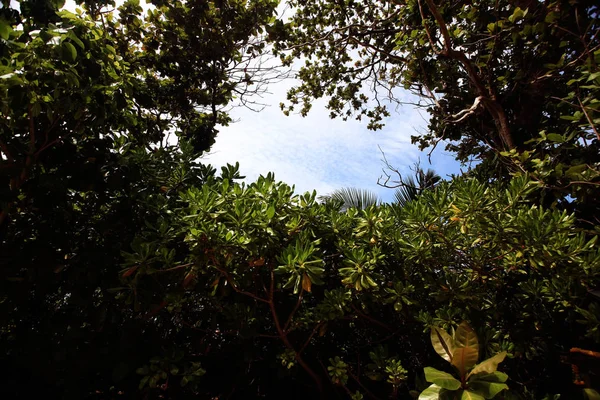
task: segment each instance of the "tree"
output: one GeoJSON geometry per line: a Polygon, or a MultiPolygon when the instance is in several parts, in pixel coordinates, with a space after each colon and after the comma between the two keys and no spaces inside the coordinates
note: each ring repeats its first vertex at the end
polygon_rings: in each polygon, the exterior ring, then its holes
{"type": "Polygon", "coordinates": [[[331,201],[341,203],[343,210],[350,208],[366,209],[367,208],[379,204],[380,201],[376,193],[367,190],[350,187],[346,187],[344,188],[338,189],[324,196],[320,196],[320,200],[327,202],[331,201]]]}
{"type": "MultiPolygon", "coordinates": [[[[414,177],[403,178],[401,173],[384,160],[391,172],[398,175],[398,180],[391,181],[392,176],[386,172],[386,179],[382,181],[381,177],[378,182],[381,186],[395,189],[394,196],[395,200],[394,204],[403,207],[410,201],[414,200],[425,190],[432,189],[442,178],[433,171],[429,169],[425,171],[420,168],[417,163],[414,177]]],[[[351,208],[365,209],[380,204],[381,202],[376,194],[370,191],[349,187],[336,190],[328,195],[320,196],[320,200],[326,201],[340,202],[344,211],[351,208]]]]}
{"type": "MultiPolygon", "coordinates": [[[[119,388],[130,396],[138,385],[135,369],[148,360],[147,349],[165,346],[162,328],[141,318],[126,304],[115,300],[110,288],[118,286],[122,246],[128,246],[144,225],[177,206],[177,191],[212,180],[216,171],[195,161],[213,143],[218,125],[227,123],[226,106],[231,105],[234,95],[251,101],[251,93],[276,70],[263,70],[257,62],[263,43],[260,32],[268,25],[277,5],[270,1],[168,2],[153,2],[154,8],[145,18],[138,1],[127,1],[115,10],[113,1],[86,1],[82,12],[61,11],[64,1],[21,1],[15,10],[4,0],[0,15],[0,240],[1,283],[0,342],[6,350],[0,358],[6,370],[4,393],[18,397],[40,394],[54,398],[115,397],[119,388]],[[209,46],[219,46],[219,52],[210,50],[209,46]],[[168,136],[177,136],[177,146],[168,136]]],[[[233,167],[225,176],[240,176],[233,167]]]]}
{"type": "Polygon", "coordinates": [[[156,359],[138,372],[145,393],[187,393],[205,398],[225,396],[245,398],[261,395],[277,397],[293,391],[298,397],[320,392],[327,399],[337,391],[354,398],[385,398],[390,392],[407,399],[409,390],[423,391],[428,385],[417,382],[422,366],[444,367],[441,359],[433,352],[423,330],[435,325],[447,329],[466,319],[478,332],[481,358],[505,351],[510,357],[503,363],[513,395],[539,399],[549,392],[573,396],[569,367],[561,363],[561,354],[569,348],[597,346],[594,338],[597,322],[592,316],[583,323],[582,312],[597,303],[587,287],[597,287],[600,255],[593,239],[575,228],[575,217],[558,210],[545,209],[534,203],[540,187],[523,176],[512,180],[507,186],[463,178],[441,183],[407,204],[398,212],[388,205],[340,212],[339,204],[317,202],[315,192],[296,196],[288,185],[277,183],[271,174],[247,185],[224,180],[183,192],[181,207],[165,218],[169,230],[144,229],[126,254],[121,286],[116,289],[126,299],[136,297],[143,315],[151,315],[170,332],[172,347],[156,350],[156,359]],[[200,363],[204,375],[200,378],[189,372],[193,363],[200,363]],[[174,358],[175,347],[186,355],[174,358]]]}
{"type": "MultiPolygon", "coordinates": [[[[596,66],[574,58],[558,68],[558,88],[568,71],[580,92],[566,93],[566,102],[582,101],[581,115],[570,116],[564,141],[549,131],[527,145],[532,150],[513,149],[499,153],[514,178],[498,171],[493,161],[500,147],[472,174],[435,185],[401,208],[384,205],[342,211],[339,202],[318,203],[315,192],[299,195],[269,174],[249,184],[240,183],[239,165],[223,167],[220,173],[196,160],[214,139],[216,124],[227,123],[226,107],[236,95],[250,94],[253,74],[241,71],[264,47],[262,33],[292,41],[313,29],[286,25],[274,18],[276,3],[268,1],[153,2],[155,8],[143,19],[138,1],[125,2],[114,15],[112,0],[86,1],[83,13],[60,12],[61,0],[21,1],[19,11],[5,5],[0,11],[0,171],[2,183],[0,238],[0,335],[3,393],[10,397],[85,398],[269,398],[314,396],[364,398],[407,397],[427,389],[421,371],[427,366],[425,378],[438,386],[444,365],[422,333],[433,328],[441,337],[464,320],[478,333],[477,352],[464,324],[452,342],[453,349],[471,353],[468,363],[459,363],[462,390],[493,396],[502,385],[489,385],[464,374],[478,355],[508,354],[501,368],[510,376],[506,397],[537,398],[558,392],[571,399],[581,391],[573,387],[570,366],[562,363],[599,346],[598,296],[600,253],[596,245],[598,229],[581,223],[582,206],[596,207],[592,156],[584,153],[598,144],[569,135],[594,132],[596,66]],[[572,189],[578,215],[553,202],[572,189]],[[170,133],[178,136],[177,145],[167,139],[170,133]]],[[[407,24],[427,22],[422,39],[434,42],[434,20],[442,30],[432,1],[398,6],[407,24]]],[[[375,8],[374,2],[349,3],[362,18],[397,6],[375,8]]],[[[434,60],[449,71],[453,54],[442,41],[434,60]]],[[[510,8],[509,22],[522,22],[530,12],[510,8]]],[[[502,24],[500,37],[522,27],[502,24]]],[[[333,19],[345,7],[325,9],[333,19]]],[[[498,357],[478,367],[492,370],[498,357]]],[[[580,6],[561,3],[560,13],[580,6]]],[[[440,15],[455,24],[442,7],[440,15]]]]}
{"type": "Polygon", "coordinates": [[[421,148],[434,147],[441,141],[463,162],[472,158],[484,161],[478,168],[485,176],[503,180],[510,174],[526,172],[546,186],[543,195],[547,204],[557,201],[564,207],[578,210],[581,219],[592,221],[599,208],[597,193],[600,177],[598,166],[600,141],[597,99],[599,95],[600,27],[598,7],[595,1],[463,1],[441,2],[433,0],[390,1],[383,4],[378,1],[322,1],[314,2],[290,1],[294,12],[289,22],[272,37],[276,53],[288,64],[298,57],[307,60],[297,73],[301,83],[289,91],[287,104],[281,104],[287,113],[298,107],[303,115],[310,110],[314,98],[326,97],[332,117],[370,118],[369,128],[380,128],[384,117],[388,115],[384,100],[400,101],[407,96],[398,97],[400,88],[408,89],[431,116],[427,133],[412,138],[421,148]]]}

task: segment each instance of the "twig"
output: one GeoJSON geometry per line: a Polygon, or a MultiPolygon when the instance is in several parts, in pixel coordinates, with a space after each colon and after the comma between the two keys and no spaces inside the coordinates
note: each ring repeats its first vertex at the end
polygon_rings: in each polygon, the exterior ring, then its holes
{"type": "Polygon", "coordinates": [[[291,322],[293,317],[300,306],[301,303],[303,298],[304,288],[302,286],[295,306],[291,313],[290,313],[286,322],[284,325],[283,330],[287,332],[289,326],[291,322]]]}
{"type": "Polygon", "coordinates": [[[578,96],[577,99],[585,116],[589,123],[591,127],[595,133],[598,139],[599,141],[600,139],[600,134],[596,128],[592,120],[588,114],[585,107],[579,98],[578,96]]]}
{"type": "Polygon", "coordinates": [[[234,291],[252,298],[258,301],[266,303],[269,303],[269,300],[264,299],[260,297],[253,293],[242,290],[241,290],[230,276],[228,272],[220,268],[215,266],[216,269],[225,277],[226,281],[230,284],[234,291]]]}

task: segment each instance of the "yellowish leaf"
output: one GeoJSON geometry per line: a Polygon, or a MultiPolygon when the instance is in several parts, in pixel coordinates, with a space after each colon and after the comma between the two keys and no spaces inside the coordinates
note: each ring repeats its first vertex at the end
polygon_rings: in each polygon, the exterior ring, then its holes
{"type": "Polygon", "coordinates": [[[310,292],[311,292],[312,283],[310,279],[306,273],[303,275],[302,282],[302,287],[305,291],[310,292]]]}

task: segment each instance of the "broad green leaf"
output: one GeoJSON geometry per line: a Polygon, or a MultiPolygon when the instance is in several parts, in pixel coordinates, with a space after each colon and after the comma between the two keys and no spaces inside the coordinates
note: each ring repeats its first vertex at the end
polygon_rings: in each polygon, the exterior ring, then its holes
{"type": "Polygon", "coordinates": [[[72,62],[76,60],[77,54],[77,52],[75,48],[71,43],[67,42],[63,42],[61,46],[62,46],[63,58],[67,60],[72,62]]]}
{"type": "Polygon", "coordinates": [[[420,394],[418,400],[438,400],[439,398],[439,393],[442,388],[436,384],[432,384],[420,394]]]}
{"type": "Polygon", "coordinates": [[[10,33],[12,29],[11,25],[5,19],[1,18],[0,19],[0,38],[5,39],[3,40],[8,40],[10,33]]]}
{"type": "Polygon", "coordinates": [[[450,390],[458,390],[461,386],[461,382],[454,377],[450,374],[446,372],[440,371],[434,368],[430,367],[425,367],[424,371],[427,382],[433,383],[443,388],[450,390]]]}
{"type": "Polygon", "coordinates": [[[268,219],[272,219],[275,214],[275,209],[273,205],[270,205],[267,210],[266,213],[266,215],[268,219]]]}
{"type": "Polygon", "coordinates": [[[454,349],[454,342],[450,335],[445,331],[438,327],[431,327],[431,341],[434,348],[437,353],[448,362],[452,362],[453,353],[454,349]]]}
{"type": "Polygon", "coordinates": [[[473,380],[502,383],[507,381],[506,380],[508,379],[508,375],[502,372],[496,371],[495,372],[488,374],[483,373],[476,376],[472,376],[473,380]]]}
{"type": "Polygon", "coordinates": [[[491,382],[475,380],[475,381],[469,383],[469,388],[470,390],[482,395],[487,399],[491,399],[495,397],[499,393],[503,390],[509,389],[507,384],[503,383],[491,382]]]}
{"type": "Polygon", "coordinates": [[[590,388],[587,388],[583,389],[585,395],[588,400],[600,400],[600,394],[595,390],[590,388]]]}
{"type": "Polygon", "coordinates": [[[86,48],[85,47],[84,43],[82,42],[72,30],[71,29],[68,33],[68,37],[74,42],[82,49],[86,48]]]}
{"type": "Polygon", "coordinates": [[[150,378],[150,376],[146,376],[141,379],[139,384],[138,389],[142,389],[146,384],[150,378]]]}
{"type": "Polygon", "coordinates": [[[525,14],[523,10],[519,7],[517,7],[514,11],[512,15],[509,17],[509,21],[514,23],[515,22],[516,22],[523,18],[525,14]]]}
{"type": "Polygon", "coordinates": [[[461,376],[465,376],[468,370],[472,368],[477,362],[479,354],[479,346],[477,336],[473,329],[469,325],[465,320],[458,327],[455,334],[455,347],[453,354],[452,364],[458,369],[461,376]]]}
{"type": "Polygon", "coordinates": [[[577,175],[586,170],[589,167],[585,164],[578,164],[580,165],[576,165],[569,168],[565,173],[566,176],[575,175],[577,175]]]}
{"type": "Polygon", "coordinates": [[[551,134],[547,134],[547,138],[551,141],[559,143],[561,143],[565,141],[564,136],[559,134],[553,133],[549,133],[551,134]]]}
{"type": "Polygon", "coordinates": [[[476,348],[472,347],[463,347],[455,349],[453,358],[452,363],[458,370],[461,377],[466,375],[467,371],[475,365],[477,361],[478,357],[478,352],[476,348]]]}
{"type": "Polygon", "coordinates": [[[484,400],[485,398],[481,395],[477,393],[468,390],[464,390],[460,395],[460,400],[484,400]]]}
{"type": "Polygon", "coordinates": [[[475,368],[470,372],[469,377],[476,374],[483,373],[490,374],[496,371],[499,364],[503,361],[506,356],[506,351],[502,351],[504,352],[499,353],[492,357],[487,359],[475,366],[475,368]]]}

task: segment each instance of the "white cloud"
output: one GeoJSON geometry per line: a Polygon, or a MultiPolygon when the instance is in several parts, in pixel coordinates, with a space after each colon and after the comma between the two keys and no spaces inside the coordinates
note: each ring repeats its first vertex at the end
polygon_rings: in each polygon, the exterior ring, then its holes
{"type": "MultiPolygon", "coordinates": [[[[411,173],[410,169],[420,157],[423,167],[427,167],[427,156],[410,143],[410,136],[415,134],[415,129],[424,129],[426,123],[422,115],[412,106],[403,106],[387,120],[384,129],[375,132],[367,130],[365,121],[330,119],[323,100],[315,102],[309,115],[304,118],[299,115],[285,116],[277,105],[285,99],[285,93],[294,82],[286,81],[272,85],[269,89],[272,93],[264,97],[263,101],[271,106],[258,113],[242,108],[234,108],[231,113],[236,122],[227,127],[222,127],[210,154],[202,159],[216,166],[240,162],[241,171],[250,182],[263,173],[274,172],[276,179],[295,185],[297,193],[316,189],[319,194],[325,194],[337,188],[351,186],[373,190],[386,200],[391,200],[394,191],[377,186],[377,179],[381,176],[383,164],[380,148],[384,151],[389,162],[407,174],[411,173]]],[[[440,146],[433,164],[444,167],[436,172],[443,175],[450,172],[458,172],[458,167],[452,158],[444,155],[440,146]]]]}

